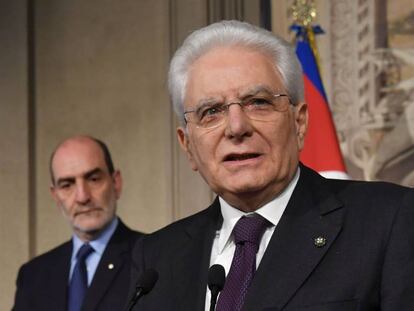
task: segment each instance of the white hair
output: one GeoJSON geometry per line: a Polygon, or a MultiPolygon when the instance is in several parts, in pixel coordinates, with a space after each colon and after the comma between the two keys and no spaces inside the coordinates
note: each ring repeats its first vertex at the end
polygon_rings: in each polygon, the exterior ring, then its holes
{"type": "Polygon", "coordinates": [[[199,58],[214,48],[225,46],[240,46],[255,50],[269,56],[273,59],[275,67],[281,75],[288,94],[291,101],[294,105],[302,101],[304,97],[304,91],[302,69],[293,47],[283,39],[264,29],[252,25],[245,22],[232,20],[218,22],[195,31],[186,38],[182,45],[175,53],[171,61],[168,76],[168,86],[170,95],[175,112],[183,123],[184,104],[184,100],[188,78],[188,73],[191,65],[199,58]]]}

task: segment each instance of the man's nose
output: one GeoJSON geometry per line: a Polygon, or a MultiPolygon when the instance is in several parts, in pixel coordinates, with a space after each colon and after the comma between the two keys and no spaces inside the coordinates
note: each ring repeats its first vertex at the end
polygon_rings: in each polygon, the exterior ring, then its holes
{"type": "Polygon", "coordinates": [[[76,185],[76,198],[75,198],[78,204],[87,204],[90,200],[90,190],[88,186],[84,181],[80,182],[76,185]]]}
{"type": "Polygon", "coordinates": [[[240,139],[246,136],[251,136],[253,129],[250,118],[245,114],[240,104],[236,102],[237,103],[232,103],[228,105],[227,118],[227,122],[226,126],[225,135],[229,138],[235,139],[240,139]]]}

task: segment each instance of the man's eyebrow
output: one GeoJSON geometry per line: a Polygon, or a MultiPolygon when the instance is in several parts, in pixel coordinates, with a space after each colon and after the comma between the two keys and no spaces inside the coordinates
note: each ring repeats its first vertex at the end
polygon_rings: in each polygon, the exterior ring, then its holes
{"type": "Polygon", "coordinates": [[[207,98],[199,100],[197,103],[192,109],[188,110],[190,112],[194,112],[198,113],[204,109],[205,108],[211,107],[222,102],[223,101],[217,98],[209,97],[211,98],[207,98]]]}
{"type": "Polygon", "coordinates": [[[84,174],[83,173],[83,177],[87,179],[88,178],[96,174],[102,173],[104,172],[101,168],[97,167],[98,168],[95,168],[89,171],[84,174]]]}
{"type": "Polygon", "coordinates": [[[210,105],[218,103],[222,101],[222,99],[211,97],[203,99],[202,99],[198,101],[196,106],[195,107],[196,111],[197,110],[205,106],[212,106],[210,105]]]}
{"type": "MultiPolygon", "coordinates": [[[[86,179],[96,174],[105,172],[101,168],[97,167],[83,174],[82,177],[86,179]]],[[[76,178],[75,176],[69,176],[65,177],[62,177],[57,179],[56,184],[58,185],[65,182],[73,182],[77,179],[76,178]]]]}
{"type": "Polygon", "coordinates": [[[75,177],[69,176],[67,177],[58,178],[56,181],[56,185],[59,185],[66,182],[73,182],[75,181],[75,177]]]}
{"type": "MultiPolygon", "coordinates": [[[[266,93],[270,95],[274,93],[274,91],[268,86],[263,84],[259,84],[249,88],[239,93],[238,97],[241,99],[244,98],[251,96],[257,95],[257,94],[262,92],[266,93]]],[[[208,97],[210,98],[206,98],[199,100],[193,110],[197,111],[204,107],[208,107],[214,104],[220,103],[224,102],[224,99],[219,97],[208,97]]]]}

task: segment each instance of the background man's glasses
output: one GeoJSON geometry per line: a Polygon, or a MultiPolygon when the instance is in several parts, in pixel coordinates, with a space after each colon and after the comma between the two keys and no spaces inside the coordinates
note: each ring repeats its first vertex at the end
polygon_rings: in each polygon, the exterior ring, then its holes
{"type": "Polygon", "coordinates": [[[270,94],[268,95],[260,95],[250,96],[237,102],[223,103],[212,103],[204,104],[193,110],[188,110],[184,112],[184,119],[186,123],[193,123],[199,128],[208,129],[220,126],[226,121],[229,109],[231,105],[239,105],[244,113],[249,119],[259,121],[274,121],[278,113],[286,111],[291,103],[291,102],[287,94],[270,94]]]}

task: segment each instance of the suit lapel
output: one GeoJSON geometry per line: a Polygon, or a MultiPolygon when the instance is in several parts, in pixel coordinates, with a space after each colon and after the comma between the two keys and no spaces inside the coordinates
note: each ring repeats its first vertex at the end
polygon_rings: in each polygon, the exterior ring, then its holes
{"type": "Polygon", "coordinates": [[[244,310],[260,310],[266,307],[276,307],[280,310],[285,306],[316,267],[335,240],[341,229],[343,214],[343,210],[341,204],[335,197],[331,195],[320,177],[313,176],[306,168],[302,167],[300,180],[279,223],[276,228],[262,260],[259,266],[247,296],[244,310]],[[320,243],[318,247],[315,243],[316,237],[322,237],[326,241],[320,243]]]}
{"type": "Polygon", "coordinates": [[[180,247],[180,252],[172,267],[172,279],[175,284],[180,285],[171,290],[176,290],[176,300],[177,310],[204,310],[207,281],[211,250],[212,245],[216,230],[221,226],[222,221],[218,199],[205,211],[206,214],[198,218],[196,222],[191,222],[185,229],[183,243],[180,247]]]}
{"type": "Polygon", "coordinates": [[[120,221],[116,230],[110,240],[104,252],[96,270],[92,283],[88,289],[83,308],[83,310],[95,310],[100,301],[104,297],[111,285],[111,284],[121,269],[124,263],[127,258],[126,255],[129,249],[128,240],[125,236],[127,229],[124,224],[120,221]]]}
{"type": "Polygon", "coordinates": [[[48,301],[48,308],[56,310],[66,310],[67,304],[67,291],[69,279],[69,275],[70,263],[72,251],[72,242],[68,241],[70,242],[65,243],[56,256],[54,262],[50,263],[50,268],[46,269],[49,271],[48,278],[46,275],[45,277],[48,281],[48,296],[54,298],[49,300],[48,301]]]}

